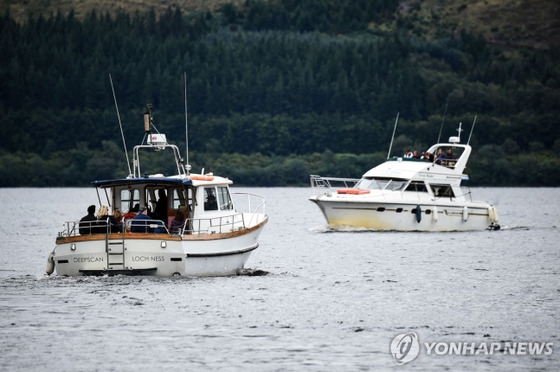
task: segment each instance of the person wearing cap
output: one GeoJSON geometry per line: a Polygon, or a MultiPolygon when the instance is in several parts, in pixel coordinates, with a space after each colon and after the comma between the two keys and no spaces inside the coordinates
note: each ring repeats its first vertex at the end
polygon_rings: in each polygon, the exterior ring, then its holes
{"type": "Polygon", "coordinates": [[[166,231],[164,226],[162,222],[152,220],[152,219],[148,214],[148,207],[141,207],[138,214],[132,219],[131,224],[131,232],[136,232],[145,233],[149,232],[158,233],[165,233],[166,231]],[[157,224],[159,227],[152,228],[149,226],[152,224],[157,224]]]}
{"type": "Polygon", "coordinates": [[[149,221],[152,219],[147,215],[147,209],[145,206],[141,207],[140,208],[138,214],[132,218],[131,225],[131,232],[148,232],[149,225],[149,221]]]}

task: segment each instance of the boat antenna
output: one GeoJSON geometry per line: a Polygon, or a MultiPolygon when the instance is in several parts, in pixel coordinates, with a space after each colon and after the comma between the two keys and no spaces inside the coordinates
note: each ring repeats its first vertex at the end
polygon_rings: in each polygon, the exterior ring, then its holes
{"type": "Polygon", "coordinates": [[[396,131],[399,115],[399,113],[397,113],[397,116],[395,121],[394,128],[392,136],[388,153],[387,158],[388,159],[389,159],[393,143],[394,137],[396,131]]]}
{"type": "Polygon", "coordinates": [[[441,138],[442,130],[445,118],[447,109],[448,107],[448,100],[447,100],[442,121],[440,128],[440,129],[437,141],[436,143],[439,143],[441,138]]]}
{"type": "Polygon", "coordinates": [[[128,156],[127,148],[124,135],[123,130],[122,124],[119,111],[115,92],[111,74],[109,73],[110,82],[111,86],[117,114],[120,129],[121,133],[126,160],[129,172],[129,176],[133,175],[132,174],[132,173],[128,156]]]}
{"type": "Polygon", "coordinates": [[[189,165],[189,149],[188,142],[189,144],[188,137],[188,125],[187,104],[187,79],[186,72],[184,72],[184,88],[185,108],[185,124],[186,144],[186,162],[187,174],[188,174],[190,166],[189,165]]]}
{"type": "Polygon", "coordinates": [[[470,141],[474,128],[476,122],[477,116],[475,115],[473,122],[473,123],[469,136],[467,143],[467,146],[470,142],[470,141]]]}

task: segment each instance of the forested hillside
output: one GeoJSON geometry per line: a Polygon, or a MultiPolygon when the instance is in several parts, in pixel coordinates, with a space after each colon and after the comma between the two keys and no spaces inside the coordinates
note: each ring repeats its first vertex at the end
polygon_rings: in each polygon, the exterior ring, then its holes
{"type": "MultiPolygon", "coordinates": [[[[437,139],[443,123],[442,139],[455,134],[459,122],[463,123],[465,141],[476,115],[476,123],[471,140],[474,150],[468,170],[473,185],[526,186],[560,186],[560,89],[560,50],[554,39],[505,43],[503,34],[497,40],[498,26],[480,34],[473,25],[449,28],[449,19],[439,18],[435,8],[426,19],[425,2],[384,0],[286,0],[250,1],[220,2],[210,10],[183,11],[180,7],[109,13],[97,9],[78,16],[72,10],[52,14],[34,14],[23,21],[6,12],[0,18],[0,125],[4,132],[0,150],[0,186],[83,186],[94,180],[128,175],[109,77],[111,73],[129,150],[143,138],[142,114],[146,103],[153,103],[156,127],[181,148],[185,148],[184,72],[187,76],[190,163],[197,172],[201,168],[231,177],[237,184],[269,186],[306,185],[310,174],[357,177],[386,158],[395,118],[400,115],[392,155],[399,155],[408,147],[423,151],[437,139]]],[[[551,6],[551,25],[559,6],[544,1],[551,6]]]]}

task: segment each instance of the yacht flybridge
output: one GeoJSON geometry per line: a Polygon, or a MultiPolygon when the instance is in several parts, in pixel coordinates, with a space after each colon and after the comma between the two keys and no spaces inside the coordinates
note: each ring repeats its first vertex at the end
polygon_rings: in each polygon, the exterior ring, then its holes
{"type": "MultiPolygon", "coordinates": [[[[311,175],[312,195],[309,199],[319,206],[329,225],[359,227],[377,230],[416,231],[455,231],[499,229],[497,211],[494,205],[485,201],[475,201],[471,199],[471,193],[461,185],[461,181],[468,178],[463,172],[472,150],[470,145],[460,143],[460,136],[453,136],[447,143],[438,143],[430,147],[422,158],[393,157],[366,172],[361,179],[353,179],[326,177],[311,175]]],[[[462,130],[459,126],[459,135],[462,130]]]]}
{"type": "Polygon", "coordinates": [[[150,105],[144,118],[145,134],[142,144],[135,146],[133,152],[133,169],[127,178],[94,181],[99,202],[98,210],[105,212],[92,221],[66,221],[56,239],[56,245],[48,259],[47,272],[65,276],[96,275],[219,276],[237,274],[241,272],[252,251],[258,247],[258,238],[268,220],[265,210],[265,201],[262,196],[248,193],[239,194],[230,192],[231,180],[211,174],[190,174],[190,167],[184,164],[177,146],[168,143],[165,135],[154,131],[150,105]],[[169,176],[142,173],[140,154],[146,151],[150,152],[172,150],[177,174],[169,176]],[[127,212],[123,218],[114,218],[117,211],[127,212]],[[238,202],[243,205],[244,210],[238,210],[238,202]],[[143,213],[145,218],[133,218],[143,213]]]}

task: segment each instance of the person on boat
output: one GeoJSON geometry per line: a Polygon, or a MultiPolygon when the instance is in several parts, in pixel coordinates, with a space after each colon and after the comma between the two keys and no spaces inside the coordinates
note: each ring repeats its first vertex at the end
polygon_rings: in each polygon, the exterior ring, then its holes
{"type": "Polygon", "coordinates": [[[207,188],[206,190],[205,188],[206,196],[206,200],[204,204],[204,209],[207,210],[218,210],[218,206],[216,197],[212,190],[207,188]]]}
{"type": "Polygon", "coordinates": [[[88,214],[80,219],[79,228],[79,233],[82,235],[86,235],[91,234],[91,225],[97,221],[97,217],[95,215],[95,205],[90,205],[87,209],[88,214]]]}
{"type": "Polygon", "coordinates": [[[413,156],[413,154],[411,149],[407,149],[403,157],[406,158],[412,158],[413,156]]]}
{"type": "Polygon", "coordinates": [[[123,231],[122,214],[117,208],[113,213],[113,217],[111,221],[112,225],[111,226],[111,232],[121,232],[123,231]]]}
{"type": "Polygon", "coordinates": [[[122,216],[124,222],[125,220],[134,218],[137,214],[140,208],[140,206],[138,202],[135,206],[122,216]]]}
{"type": "Polygon", "coordinates": [[[436,162],[436,164],[443,165],[447,164],[445,162],[446,157],[442,149],[440,148],[437,153],[436,162]]]}
{"type": "Polygon", "coordinates": [[[446,153],[446,158],[447,166],[450,167],[454,167],[456,162],[455,161],[454,162],[455,158],[454,154],[451,148],[449,148],[446,153]]]}
{"type": "Polygon", "coordinates": [[[165,225],[167,225],[168,216],[167,215],[167,197],[165,191],[165,189],[159,189],[158,192],[159,199],[156,203],[155,212],[154,210],[155,218],[160,220],[164,222],[165,225]]]}
{"type": "Polygon", "coordinates": [[[156,221],[152,220],[152,219],[148,214],[148,207],[141,207],[138,214],[132,219],[131,224],[131,232],[135,233],[136,232],[144,233],[148,232],[161,233],[165,233],[165,227],[156,221]],[[150,225],[155,224],[161,225],[156,228],[151,228],[150,225]]]}
{"type": "Polygon", "coordinates": [[[426,151],[422,157],[422,159],[426,160],[430,162],[433,162],[434,160],[434,155],[427,151],[426,151]]]}
{"type": "Polygon", "coordinates": [[[446,153],[446,159],[451,160],[455,159],[454,158],[454,155],[452,150],[453,149],[449,148],[446,153]]]}
{"type": "Polygon", "coordinates": [[[131,232],[148,232],[148,228],[149,222],[152,219],[147,215],[148,209],[145,207],[140,207],[138,213],[132,218],[131,225],[131,232]]]}
{"type": "Polygon", "coordinates": [[[118,232],[122,232],[122,226],[118,219],[113,215],[109,215],[107,206],[100,206],[97,216],[97,221],[96,225],[97,225],[94,229],[96,233],[107,233],[107,226],[109,226],[112,233],[118,232]]]}
{"type": "Polygon", "coordinates": [[[170,227],[169,229],[171,234],[181,234],[182,231],[185,225],[185,215],[183,211],[179,210],[178,210],[175,217],[171,223],[170,227]]]}
{"type": "Polygon", "coordinates": [[[421,157],[420,153],[418,151],[414,151],[413,154],[412,158],[413,157],[415,159],[420,159],[421,157]]]}

